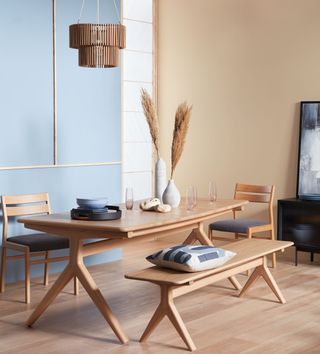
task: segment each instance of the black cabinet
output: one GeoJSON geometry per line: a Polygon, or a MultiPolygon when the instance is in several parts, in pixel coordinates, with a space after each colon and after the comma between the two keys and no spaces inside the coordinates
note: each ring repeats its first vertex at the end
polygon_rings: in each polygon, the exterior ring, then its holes
{"type": "Polygon", "coordinates": [[[311,259],[313,262],[313,253],[320,253],[320,201],[307,201],[294,198],[288,199],[278,200],[278,230],[277,234],[279,240],[286,240],[295,242],[296,252],[296,257],[295,262],[297,266],[297,259],[298,251],[311,252],[311,259]]]}

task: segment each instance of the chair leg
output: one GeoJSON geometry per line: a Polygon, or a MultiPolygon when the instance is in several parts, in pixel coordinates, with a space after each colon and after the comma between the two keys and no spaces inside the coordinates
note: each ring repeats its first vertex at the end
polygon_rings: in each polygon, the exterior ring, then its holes
{"type": "Polygon", "coordinates": [[[30,302],[30,254],[29,249],[25,251],[25,301],[28,305],[30,302]]]}
{"type": "MultiPolygon", "coordinates": [[[[276,266],[276,254],[275,251],[272,255],[272,268],[274,268],[275,270],[276,266]]],[[[271,240],[275,240],[274,232],[273,227],[270,233],[271,233],[271,240]]]]}
{"type": "Polygon", "coordinates": [[[210,223],[208,226],[208,230],[207,235],[208,233],[208,237],[212,242],[212,229],[210,227],[210,223]]]}
{"type": "MultiPolygon", "coordinates": [[[[44,264],[44,279],[43,283],[46,287],[48,284],[49,276],[48,272],[49,264],[50,263],[46,262],[44,264]]],[[[45,254],[45,260],[48,260],[49,256],[49,251],[46,251],[45,254]]]]}
{"type": "MultiPolygon", "coordinates": [[[[249,227],[248,231],[247,236],[248,234],[248,239],[251,239],[252,237],[252,231],[249,227]]],[[[246,272],[246,276],[249,277],[251,276],[252,272],[251,268],[250,270],[249,268],[246,272]]]]}
{"type": "Polygon", "coordinates": [[[74,280],[74,295],[78,295],[79,293],[79,281],[77,277],[75,275],[74,280]]]}
{"type": "Polygon", "coordinates": [[[4,292],[5,288],[5,279],[6,261],[6,247],[3,246],[2,248],[1,261],[1,265],[0,282],[0,291],[1,293],[4,292]]]}

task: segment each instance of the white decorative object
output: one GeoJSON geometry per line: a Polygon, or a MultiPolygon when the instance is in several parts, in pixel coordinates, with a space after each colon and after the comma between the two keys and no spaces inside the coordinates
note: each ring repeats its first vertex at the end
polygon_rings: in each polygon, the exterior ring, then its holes
{"type": "Polygon", "coordinates": [[[162,196],[167,184],[167,180],[166,165],[163,159],[159,158],[156,162],[155,167],[155,197],[161,200],[162,202],[162,196]]]}
{"type": "Polygon", "coordinates": [[[162,213],[170,212],[171,210],[171,206],[167,204],[161,204],[160,200],[157,198],[152,198],[141,202],[140,204],[140,208],[145,211],[154,211],[162,213]]]}
{"type": "Polygon", "coordinates": [[[159,199],[157,198],[152,198],[141,202],[140,204],[140,208],[143,210],[147,211],[148,210],[153,210],[153,208],[157,206],[161,203],[159,199]]]}
{"type": "Polygon", "coordinates": [[[168,204],[173,208],[177,208],[179,206],[181,198],[180,195],[180,193],[175,184],[173,179],[170,179],[166,188],[164,192],[162,197],[163,203],[168,204]]]}
{"type": "Polygon", "coordinates": [[[162,213],[170,212],[172,208],[171,207],[169,204],[161,204],[157,205],[154,209],[155,209],[155,211],[162,213]]]}

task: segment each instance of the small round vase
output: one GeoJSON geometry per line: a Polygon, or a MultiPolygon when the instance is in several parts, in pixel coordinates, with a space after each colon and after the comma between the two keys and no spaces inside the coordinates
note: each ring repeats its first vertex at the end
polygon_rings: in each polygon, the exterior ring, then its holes
{"type": "Polygon", "coordinates": [[[165,189],[167,185],[166,165],[163,159],[159,158],[156,163],[155,166],[155,197],[159,199],[162,203],[162,196],[165,189]]]}
{"type": "Polygon", "coordinates": [[[169,204],[172,208],[176,208],[179,206],[181,198],[180,195],[180,193],[175,184],[173,179],[169,180],[169,181],[167,186],[163,193],[162,198],[164,204],[169,204]]]}

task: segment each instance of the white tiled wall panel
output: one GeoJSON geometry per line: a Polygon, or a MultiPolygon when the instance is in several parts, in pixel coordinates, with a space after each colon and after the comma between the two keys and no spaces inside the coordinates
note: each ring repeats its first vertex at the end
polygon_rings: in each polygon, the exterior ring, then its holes
{"type": "Polygon", "coordinates": [[[125,188],[130,186],[134,189],[134,199],[144,199],[152,196],[153,183],[152,180],[153,161],[152,156],[152,144],[149,129],[144,116],[141,104],[141,89],[145,88],[152,96],[153,80],[153,0],[122,0],[124,25],[127,27],[127,47],[122,52],[122,122],[123,126],[122,149],[122,188],[124,197],[125,188]]]}
{"type": "Polygon", "coordinates": [[[153,63],[152,58],[152,54],[150,53],[132,52],[124,49],[123,58],[123,80],[127,81],[137,81],[148,82],[152,83],[152,73],[153,75],[152,66],[153,63]]]}
{"type": "Polygon", "coordinates": [[[127,18],[136,20],[149,22],[151,23],[153,19],[152,6],[153,1],[151,0],[123,0],[123,15],[124,19],[128,19],[127,18]]]}
{"type": "Polygon", "coordinates": [[[152,173],[150,172],[136,172],[132,173],[124,173],[123,176],[123,184],[124,188],[129,187],[133,188],[134,198],[134,200],[139,200],[149,198],[152,196],[152,173]]]}
{"type": "Polygon", "coordinates": [[[124,112],[124,122],[123,120],[124,127],[124,142],[151,142],[151,138],[149,128],[145,117],[143,113],[137,112],[124,112]]]}
{"type": "Polygon", "coordinates": [[[153,48],[152,47],[152,24],[141,22],[134,21],[130,20],[125,20],[123,24],[126,26],[126,49],[131,50],[147,52],[152,53],[153,48]]]}
{"type": "Polygon", "coordinates": [[[139,143],[123,142],[123,172],[133,172],[150,171],[152,166],[152,147],[151,142],[144,143],[144,142],[139,143]]]}
{"type": "Polygon", "coordinates": [[[140,98],[141,94],[141,89],[144,88],[148,91],[151,96],[152,92],[152,84],[145,83],[127,82],[123,82],[123,110],[126,111],[135,111],[142,112],[143,110],[141,104],[140,98]]]}

